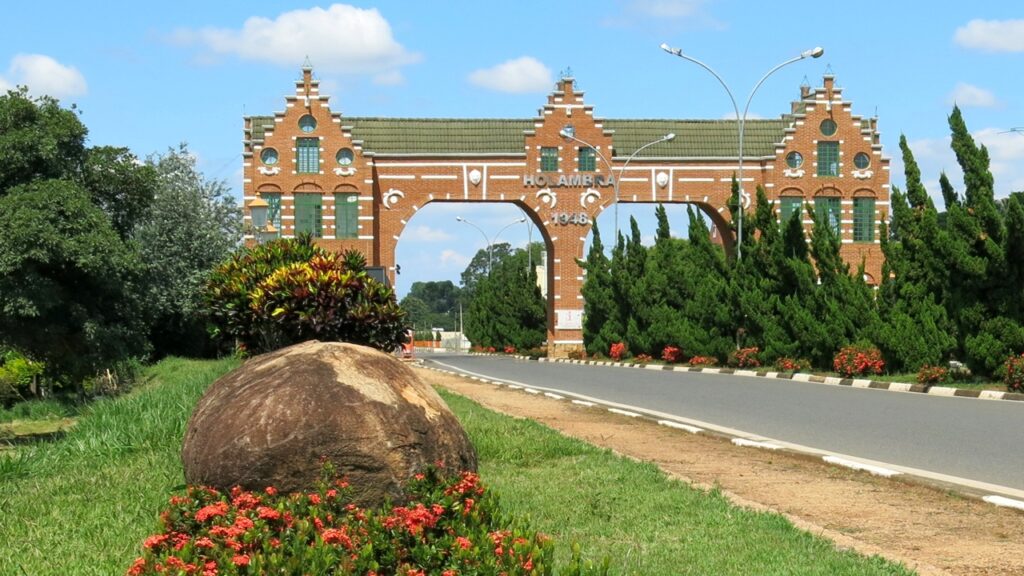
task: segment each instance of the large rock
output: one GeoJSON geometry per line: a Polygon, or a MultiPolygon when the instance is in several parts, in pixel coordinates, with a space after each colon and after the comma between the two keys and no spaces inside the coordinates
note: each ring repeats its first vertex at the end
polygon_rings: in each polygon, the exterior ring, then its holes
{"type": "Polygon", "coordinates": [[[213,383],[195,408],[187,427],[182,453],[186,481],[227,490],[236,485],[257,491],[271,485],[285,492],[309,489],[320,476],[322,458],[332,462],[340,474],[348,477],[358,504],[366,506],[382,502],[387,495],[397,502],[402,501],[401,484],[424,467],[442,461],[451,470],[476,470],[476,453],[462,427],[438,395],[401,362],[377,350],[351,344],[310,341],[249,359],[244,365],[213,383]]]}

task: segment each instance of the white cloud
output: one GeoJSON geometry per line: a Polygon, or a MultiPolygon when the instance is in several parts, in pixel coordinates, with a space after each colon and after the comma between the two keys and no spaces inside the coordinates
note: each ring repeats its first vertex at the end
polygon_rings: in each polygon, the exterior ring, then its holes
{"type": "Polygon", "coordinates": [[[343,4],[334,4],[325,9],[318,7],[281,13],[275,20],[256,16],[247,19],[240,29],[205,28],[198,30],[181,29],[175,32],[172,39],[181,44],[198,44],[219,55],[234,55],[246,60],[263,61],[285,66],[299,66],[307,56],[318,70],[346,73],[370,73],[382,78],[394,80],[395,76],[387,76],[399,67],[420,61],[420,55],[408,51],[394,39],[390,25],[377,9],[363,9],[343,4]]]}
{"type": "Polygon", "coordinates": [[[955,104],[961,107],[996,107],[999,103],[993,93],[982,88],[966,83],[961,82],[956,84],[953,90],[947,98],[947,103],[951,105],[955,104]]]}
{"type": "Polygon", "coordinates": [[[378,85],[395,86],[404,84],[404,78],[399,70],[391,70],[377,75],[373,78],[373,82],[378,85]]]}
{"type": "Polygon", "coordinates": [[[12,59],[7,74],[0,78],[0,91],[5,91],[17,85],[23,85],[28,87],[30,93],[37,96],[46,95],[61,99],[87,94],[87,84],[85,78],[75,67],[63,65],[49,56],[38,54],[17,54],[12,59]]]}
{"type": "Polygon", "coordinates": [[[1024,52],[1024,20],[988,20],[976,19],[971,21],[965,26],[960,27],[955,31],[954,39],[957,44],[964,47],[989,52],[1024,52]]]}
{"type": "Polygon", "coordinates": [[[450,249],[446,249],[441,252],[440,258],[442,266],[453,267],[459,269],[463,269],[470,264],[471,258],[456,251],[450,249]]]}
{"type": "Polygon", "coordinates": [[[452,240],[455,237],[443,230],[434,228],[424,225],[406,227],[402,234],[402,240],[410,240],[418,242],[439,242],[452,240]]]}
{"type": "Polygon", "coordinates": [[[469,75],[469,83],[496,91],[514,93],[545,92],[552,88],[553,83],[551,70],[535,58],[524,56],[519,58],[507,61],[491,68],[476,70],[469,75]]]}

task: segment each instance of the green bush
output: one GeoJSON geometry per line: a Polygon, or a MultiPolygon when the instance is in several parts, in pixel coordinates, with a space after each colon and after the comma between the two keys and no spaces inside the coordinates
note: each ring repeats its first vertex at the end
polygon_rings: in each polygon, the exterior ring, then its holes
{"type": "Polygon", "coordinates": [[[365,258],[357,252],[350,251],[340,255],[318,247],[308,234],[294,239],[281,239],[257,246],[240,250],[213,272],[204,292],[204,300],[214,335],[229,346],[237,346],[247,353],[258,353],[310,339],[347,341],[389,350],[397,346],[404,335],[404,315],[395,301],[393,290],[370,278],[365,271],[365,258]]]}
{"type": "Polygon", "coordinates": [[[0,404],[23,397],[26,390],[43,374],[45,367],[44,363],[31,361],[23,355],[13,350],[5,352],[0,351],[0,404]]]}
{"type": "Polygon", "coordinates": [[[212,335],[230,348],[240,345],[243,349],[258,350],[260,331],[259,320],[251,311],[252,292],[260,283],[282,266],[309,261],[314,255],[325,255],[327,251],[314,244],[311,235],[302,235],[295,239],[279,239],[258,246],[241,248],[212,272],[203,293],[206,314],[211,322],[212,335]]]}
{"type": "MultiPolygon", "coordinates": [[[[282,496],[271,487],[259,494],[236,489],[228,495],[207,488],[189,487],[183,496],[171,496],[170,505],[161,515],[158,533],[144,540],[143,553],[126,572],[130,576],[164,573],[257,574],[398,574],[408,576],[471,574],[486,575],[551,574],[554,567],[554,543],[547,537],[532,530],[522,522],[503,513],[494,494],[486,490],[474,472],[444,478],[434,468],[416,476],[408,485],[409,503],[364,510],[349,503],[347,482],[333,477],[329,465],[324,479],[315,491],[282,496]]],[[[568,565],[558,571],[563,574],[595,574],[607,572],[583,565],[576,550],[568,565]]]]}
{"type": "Polygon", "coordinates": [[[265,351],[312,339],[350,342],[390,351],[399,346],[406,338],[404,313],[397,303],[393,290],[370,277],[363,268],[354,268],[351,256],[327,253],[313,256],[308,262],[291,264],[278,269],[251,291],[251,310],[260,328],[260,349],[265,351]]]}

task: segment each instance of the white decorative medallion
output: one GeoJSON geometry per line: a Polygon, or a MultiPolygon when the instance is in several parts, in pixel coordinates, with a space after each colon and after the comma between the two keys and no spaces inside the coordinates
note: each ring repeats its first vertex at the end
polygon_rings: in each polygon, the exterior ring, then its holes
{"type": "Polygon", "coordinates": [[[554,208],[557,203],[557,195],[549,188],[545,188],[540,190],[536,193],[536,197],[544,204],[549,208],[554,208]]]}
{"type": "Polygon", "coordinates": [[[661,188],[665,188],[669,181],[669,175],[665,172],[659,172],[656,176],[656,184],[661,188]]]}
{"type": "Polygon", "coordinates": [[[805,176],[805,171],[802,169],[792,169],[786,168],[783,172],[784,176],[792,178],[799,178],[805,176]]]}
{"type": "Polygon", "coordinates": [[[257,168],[259,172],[264,175],[270,175],[270,176],[279,174],[281,171],[280,167],[273,167],[269,168],[264,166],[261,166],[257,168]]]}
{"type": "Polygon", "coordinates": [[[469,172],[469,181],[475,186],[481,182],[482,176],[481,172],[477,169],[474,169],[469,172]]]}
{"type": "Polygon", "coordinates": [[[583,208],[587,208],[589,204],[593,204],[600,199],[600,192],[593,188],[588,188],[585,192],[581,194],[580,203],[583,208]]]}
{"type": "Polygon", "coordinates": [[[857,170],[856,169],[852,171],[852,176],[857,179],[867,179],[873,177],[873,172],[871,169],[857,170]]]}
{"type": "Polygon", "coordinates": [[[336,175],[345,177],[353,175],[356,173],[356,168],[351,166],[346,167],[337,167],[332,170],[336,175]]]}
{"type": "Polygon", "coordinates": [[[399,200],[399,199],[404,198],[404,194],[402,191],[392,188],[387,191],[383,196],[383,203],[385,208],[390,210],[399,200]]]}

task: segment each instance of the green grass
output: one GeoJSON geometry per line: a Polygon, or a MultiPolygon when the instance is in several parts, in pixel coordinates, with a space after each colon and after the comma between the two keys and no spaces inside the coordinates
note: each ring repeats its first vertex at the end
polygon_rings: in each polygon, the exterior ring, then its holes
{"type": "MultiPolygon", "coordinates": [[[[614,574],[907,574],[911,573],[885,561],[837,551],[831,543],[795,529],[782,517],[734,508],[717,492],[705,493],[668,479],[653,466],[631,461],[556,433],[533,422],[501,416],[458,396],[444,395],[478,447],[484,481],[501,495],[505,507],[516,514],[528,515],[536,528],[558,537],[560,554],[567,557],[570,543],[577,540],[587,557],[597,560],[609,556],[614,574]]],[[[0,575],[122,575],[153,528],[169,496],[184,482],[179,455],[186,419],[209,382],[237,365],[236,360],[202,361],[168,359],[145,371],[150,383],[121,398],[99,401],[80,412],[77,424],[62,439],[0,452],[0,575]]]]}
{"type": "MultiPolygon", "coordinates": [[[[969,381],[959,381],[951,380],[949,381],[936,384],[934,386],[939,386],[971,390],[986,390],[1007,391],[1007,387],[1004,383],[996,381],[973,380],[969,381]]],[[[892,382],[917,384],[917,373],[909,373],[907,374],[891,374],[866,376],[863,378],[884,382],[892,382]]]]}
{"type": "Polygon", "coordinates": [[[464,398],[441,391],[445,399],[462,422],[479,453],[481,478],[500,494],[504,507],[517,514],[529,515],[535,528],[556,537],[561,555],[567,554],[569,542],[579,541],[585,556],[597,562],[607,554],[614,574],[821,575],[913,574],[909,570],[879,558],[838,551],[831,542],[797,529],[781,515],[755,512],[733,506],[719,493],[701,491],[670,479],[653,465],[633,461],[557,433],[532,421],[511,418],[491,412],[464,398]]]}
{"type": "Polygon", "coordinates": [[[77,425],[59,441],[20,447],[8,454],[0,453],[0,575],[122,575],[138,552],[142,541],[152,530],[169,494],[184,482],[179,455],[185,424],[196,402],[212,379],[236,366],[238,361],[201,362],[170,359],[146,370],[152,382],[123,397],[98,401],[83,410],[77,425]]]}

